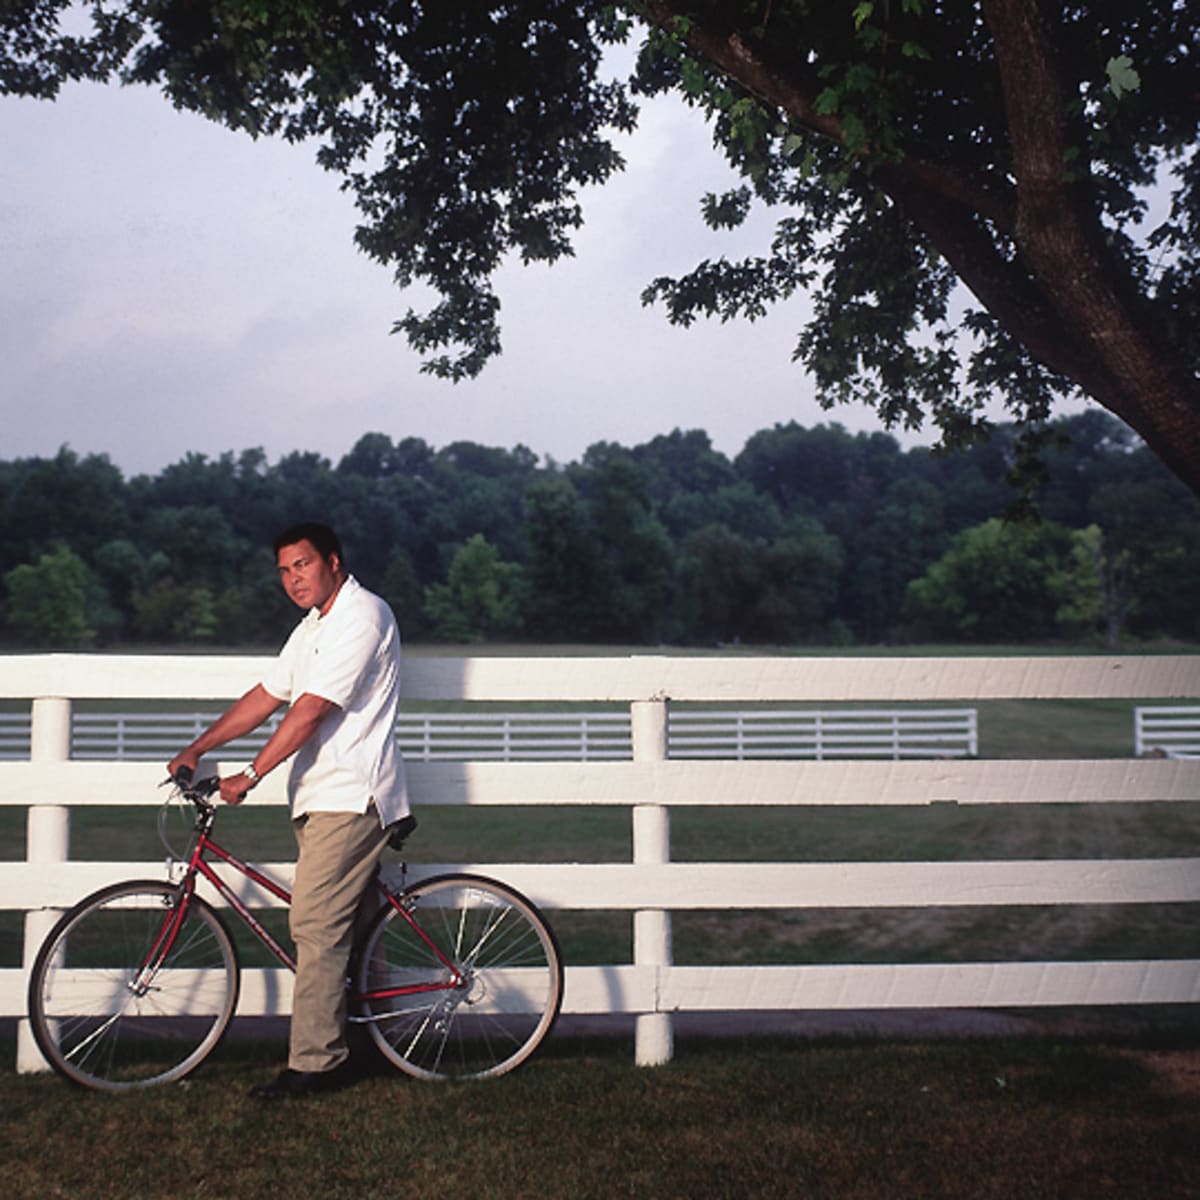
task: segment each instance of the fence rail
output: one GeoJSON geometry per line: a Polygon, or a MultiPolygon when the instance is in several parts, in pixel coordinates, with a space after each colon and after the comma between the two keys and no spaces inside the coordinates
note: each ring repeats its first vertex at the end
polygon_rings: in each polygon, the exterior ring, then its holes
{"type": "MultiPolygon", "coordinates": [[[[409,771],[415,805],[528,806],[623,806],[631,813],[632,853],[630,862],[529,864],[484,862],[425,865],[424,872],[463,867],[506,878],[548,909],[629,911],[634,931],[632,962],[614,965],[569,962],[564,1012],[636,1014],[636,1061],[648,1065],[671,1057],[674,1011],[1187,1003],[1200,1002],[1200,961],[1194,959],[789,966],[676,966],[672,950],[672,910],[848,908],[1200,903],[1200,855],[1181,844],[1176,857],[929,862],[672,862],[669,813],[683,807],[881,806],[1189,803],[1200,799],[1200,761],[1179,759],[992,761],[967,757],[888,760],[668,759],[668,705],[971,703],[985,699],[1121,698],[1194,700],[1200,693],[1200,657],[983,659],[645,658],[411,660],[406,670],[406,702],[628,704],[630,760],[415,762],[409,771]]],[[[25,913],[24,967],[0,969],[0,1016],[23,1013],[26,970],[57,911],[104,882],[162,870],[152,864],[74,861],[69,856],[69,812],[74,805],[154,805],[161,767],[143,762],[70,761],[73,700],[214,701],[239,695],[262,673],[263,660],[47,656],[0,658],[0,700],[32,700],[29,761],[0,762],[0,804],[27,809],[26,858],[0,864],[0,907],[25,913]]],[[[247,1016],[288,1011],[291,980],[272,971],[249,972],[238,1012],[247,1016]]],[[[283,803],[283,783],[277,771],[255,792],[256,802],[283,803]]],[[[40,1059],[22,1024],[17,1055],[21,1070],[37,1069],[40,1059]]],[[[288,881],[290,865],[267,864],[268,871],[288,881]]]]}

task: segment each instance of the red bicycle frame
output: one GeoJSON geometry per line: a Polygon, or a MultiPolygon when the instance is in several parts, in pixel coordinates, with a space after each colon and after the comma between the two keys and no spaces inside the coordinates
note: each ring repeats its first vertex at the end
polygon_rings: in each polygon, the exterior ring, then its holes
{"type": "MultiPolygon", "coordinates": [[[[195,890],[196,876],[200,875],[210,883],[218,893],[283,966],[294,972],[296,968],[295,960],[256,917],[230,884],[220,876],[205,856],[210,853],[253,883],[287,905],[291,904],[291,892],[216,843],[210,836],[211,814],[201,807],[196,829],[197,837],[180,884],[180,899],[148,954],[142,968],[143,975],[161,962],[173,944],[195,890]]],[[[443,991],[453,991],[466,985],[465,977],[425,932],[399,896],[377,878],[377,885],[383,899],[400,915],[448,973],[447,979],[355,993],[355,1000],[384,999],[443,991]]]]}

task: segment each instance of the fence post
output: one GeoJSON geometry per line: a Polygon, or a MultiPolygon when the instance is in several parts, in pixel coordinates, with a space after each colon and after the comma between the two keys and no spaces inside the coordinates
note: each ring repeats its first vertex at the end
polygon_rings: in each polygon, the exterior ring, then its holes
{"type": "MultiPolygon", "coordinates": [[[[35,698],[32,703],[31,720],[30,761],[43,763],[67,761],[70,755],[71,715],[72,707],[69,698],[35,698]]],[[[69,808],[53,804],[32,804],[27,811],[27,861],[31,864],[49,864],[67,861],[69,848],[69,808]]],[[[26,976],[31,972],[38,949],[59,915],[57,910],[43,908],[25,913],[24,932],[23,966],[26,976]]],[[[17,1072],[31,1072],[48,1069],[32,1035],[27,1018],[23,1017],[18,1021],[17,1072]]]]}
{"type": "MultiPolygon", "coordinates": [[[[632,757],[635,762],[661,762],[667,758],[667,702],[662,700],[632,702],[631,710],[632,757]]],[[[633,859],[635,866],[670,862],[669,810],[663,805],[643,804],[633,807],[633,859]]],[[[659,969],[673,964],[670,913],[663,910],[637,910],[634,914],[634,965],[659,969]]],[[[638,1066],[652,1066],[668,1062],[673,1054],[673,1024],[671,1013],[655,1011],[639,1014],[636,1019],[635,1060],[638,1066]]]]}

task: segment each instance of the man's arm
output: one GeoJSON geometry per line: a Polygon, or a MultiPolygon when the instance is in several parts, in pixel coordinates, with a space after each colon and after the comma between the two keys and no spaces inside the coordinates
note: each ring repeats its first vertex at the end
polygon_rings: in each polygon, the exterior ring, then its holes
{"type": "Polygon", "coordinates": [[[255,729],[276,711],[283,702],[271,695],[260,683],[236,701],[217,721],[168,763],[168,772],[173,776],[183,767],[194,772],[200,759],[209,752],[255,729]]]}
{"type": "Polygon", "coordinates": [[[255,756],[254,767],[259,776],[265,775],[296,752],[315,732],[325,718],[339,707],[331,701],[310,693],[304,693],[294,701],[277,728],[260,752],[255,756]]]}
{"type": "MultiPolygon", "coordinates": [[[[293,702],[279,726],[256,756],[252,765],[256,775],[261,778],[293,754],[314,735],[325,718],[339,707],[331,701],[310,693],[304,693],[293,702]]],[[[229,804],[238,804],[257,781],[242,772],[233,776],[222,778],[220,786],[222,798],[229,804]]]]}

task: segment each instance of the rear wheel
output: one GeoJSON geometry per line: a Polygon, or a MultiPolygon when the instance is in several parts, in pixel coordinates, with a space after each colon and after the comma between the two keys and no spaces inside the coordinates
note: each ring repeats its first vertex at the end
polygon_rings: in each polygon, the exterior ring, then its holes
{"type": "Polygon", "coordinates": [[[95,893],[66,913],[51,931],[37,955],[29,987],[29,1017],[36,1042],[53,1069],[74,1082],[99,1090],[120,1091],[170,1082],[188,1074],[216,1047],[231,1020],[238,995],[239,969],[235,946],[222,921],[207,903],[192,895],[181,913],[179,890],[165,883],[148,881],[118,884],[95,893]]]}
{"type": "Polygon", "coordinates": [[[563,991],[563,967],[555,936],[537,908],[514,889],[491,880],[465,875],[435,877],[408,888],[401,899],[405,914],[388,905],[375,920],[364,944],[356,979],[365,1018],[380,1050],[396,1067],[419,1078],[435,1080],[484,1078],[503,1074],[524,1062],[547,1036],[559,1012],[563,991]]]}

